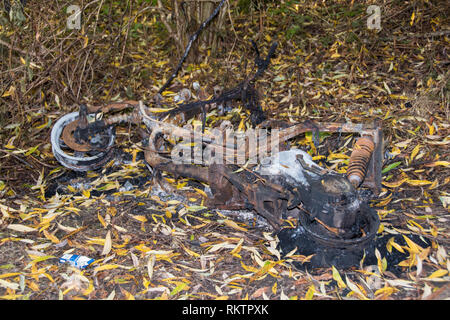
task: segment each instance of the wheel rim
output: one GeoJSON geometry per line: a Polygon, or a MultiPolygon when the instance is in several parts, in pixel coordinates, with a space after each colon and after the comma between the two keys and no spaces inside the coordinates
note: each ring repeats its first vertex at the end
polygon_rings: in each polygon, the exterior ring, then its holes
{"type": "Polygon", "coordinates": [[[82,152],[76,152],[65,145],[61,138],[61,136],[65,126],[77,119],[79,115],[78,112],[74,112],[65,115],[58,120],[53,127],[51,133],[51,139],[52,151],[55,157],[63,166],[76,171],[83,171],[94,170],[104,165],[108,161],[109,161],[113,154],[113,150],[112,146],[114,145],[115,137],[114,128],[110,127],[106,129],[106,133],[108,134],[109,138],[107,146],[104,151],[82,152]],[[73,154],[69,154],[72,150],[73,154]]]}

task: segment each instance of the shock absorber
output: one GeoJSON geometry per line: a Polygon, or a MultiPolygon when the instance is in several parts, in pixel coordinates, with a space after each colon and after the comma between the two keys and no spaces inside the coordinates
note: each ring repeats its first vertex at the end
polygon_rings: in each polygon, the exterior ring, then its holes
{"type": "Polygon", "coordinates": [[[350,158],[347,173],[347,177],[351,184],[356,188],[360,186],[363,181],[365,177],[370,160],[374,151],[375,145],[373,141],[370,137],[365,136],[358,139],[355,144],[352,152],[350,158]]]}

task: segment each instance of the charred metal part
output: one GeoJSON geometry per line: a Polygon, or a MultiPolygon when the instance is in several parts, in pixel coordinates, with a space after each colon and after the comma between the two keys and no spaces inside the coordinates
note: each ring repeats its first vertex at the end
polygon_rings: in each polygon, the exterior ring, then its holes
{"type": "Polygon", "coordinates": [[[312,255],[312,259],[303,264],[295,266],[299,268],[325,268],[333,266],[339,269],[347,268],[359,265],[365,256],[365,262],[370,260],[371,265],[377,260],[374,254],[376,236],[380,222],[376,211],[363,202],[358,209],[354,226],[355,234],[354,238],[344,238],[332,232],[326,228],[317,220],[312,220],[306,215],[299,214],[299,224],[295,229],[287,228],[280,230],[277,235],[280,241],[279,246],[281,250],[282,254],[287,254],[297,247],[297,252],[306,256],[312,255]]]}
{"type": "Polygon", "coordinates": [[[94,150],[92,149],[85,152],[83,151],[78,151],[66,145],[62,138],[62,134],[65,127],[71,123],[78,122],[79,112],[74,112],[66,115],[59,119],[52,128],[51,135],[51,140],[52,150],[55,157],[61,164],[70,169],[77,171],[84,171],[97,169],[103,166],[111,159],[113,152],[113,148],[115,137],[114,127],[109,127],[103,132],[107,139],[103,140],[97,136],[93,137],[94,141],[97,139],[107,142],[102,146],[104,147],[102,151],[94,150]]]}
{"type": "Polygon", "coordinates": [[[120,114],[111,116],[104,120],[101,119],[104,113],[116,111],[121,111],[130,107],[135,108],[139,103],[135,101],[125,101],[120,103],[114,103],[103,106],[89,107],[81,104],[77,119],[65,125],[63,129],[61,137],[64,143],[74,151],[83,152],[87,152],[95,150],[99,151],[107,147],[110,133],[108,128],[113,125],[130,122],[137,123],[141,121],[136,112],[129,114],[120,114]],[[90,122],[88,118],[92,119],[90,122]]]}
{"type": "MultiPolygon", "coordinates": [[[[208,133],[201,133],[160,121],[148,115],[146,107],[140,102],[139,108],[135,108],[131,116],[123,115],[91,122],[85,127],[76,127],[77,143],[89,141],[90,150],[98,150],[101,145],[96,145],[97,149],[93,148],[92,137],[99,136],[109,124],[140,119],[150,132],[148,149],[145,153],[146,162],[153,168],[196,179],[212,184],[214,198],[211,202],[223,207],[228,206],[247,208],[251,207],[268,219],[274,228],[278,228],[284,212],[302,203],[303,207],[313,218],[317,216],[320,221],[344,234],[346,228],[355,222],[355,213],[351,209],[359,206],[354,186],[343,176],[328,172],[314,163],[308,154],[299,150],[283,151],[271,157],[260,160],[261,164],[256,171],[246,170],[238,176],[226,166],[211,166],[211,163],[183,164],[176,164],[167,156],[170,152],[163,147],[167,137],[171,136],[176,138],[189,139],[194,142],[215,147],[217,152],[235,156],[236,151],[234,143],[216,141],[216,137],[208,133]],[[211,171],[204,167],[208,165],[216,170],[211,171]],[[323,212],[333,212],[328,215],[321,216],[323,212]],[[288,162],[281,165],[280,161],[288,162]]],[[[372,180],[366,178],[364,182],[379,188],[376,177],[381,173],[373,171],[378,162],[373,156],[380,154],[382,135],[380,128],[374,125],[327,123],[315,123],[307,121],[284,129],[278,136],[280,144],[306,131],[345,132],[356,132],[365,136],[355,146],[366,145],[375,150],[371,158],[365,157],[368,164],[368,175],[372,180]]],[[[244,153],[247,160],[252,155],[246,148],[244,153]]],[[[103,138],[103,148],[109,147],[103,138]]],[[[70,121],[64,125],[71,127],[70,121]]],[[[272,143],[268,137],[267,145],[272,143]]],[[[72,120],[78,120],[74,116],[72,120]]]]}
{"type": "Polygon", "coordinates": [[[297,124],[283,130],[279,138],[280,142],[285,141],[305,132],[317,130],[316,132],[347,133],[355,133],[372,141],[374,145],[373,148],[373,152],[368,163],[365,178],[360,186],[370,188],[377,195],[381,190],[381,172],[383,148],[383,134],[380,123],[376,122],[369,124],[341,123],[314,123],[311,121],[307,121],[304,123],[297,124]]]}
{"type": "MultiPolygon", "coordinates": [[[[308,215],[309,219],[318,221],[328,230],[334,230],[341,239],[349,239],[358,238],[361,233],[359,229],[355,227],[358,223],[360,209],[363,202],[356,190],[344,175],[334,172],[330,172],[314,163],[310,155],[302,150],[293,149],[262,159],[260,164],[256,167],[238,172],[238,166],[212,164],[207,168],[192,164],[175,164],[155,152],[148,150],[144,153],[146,160],[153,168],[192,178],[209,183],[214,197],[208,201],[211,206],[226,209],[253,209],[259,214],[268,220],[275,230],[279,230],[283,219],[292,214],[308,215]]],[[[157,146],[153,143],[152,150],[157,150],[157,146]]]]}
{"type": "Polygon", "coordinates": [[[89,114],[102,112],[103,113],[107,113],[115,111],[120,111],[129,108],[135,108],[139,105],[139,101],[129,100],[125,100],[127,101],[111,103],[107,105],[103,105],[95,106],[88,107],[87,111],[89,114]]]}
{"type": "Polygon", "coordinates": [[[353,151],[350,157],[347,173],[347,177],[354,187],[357,188],[361,184],[364,179],[367,172],[368,166],[375,148],[375,145],[370,137],[362,137],[357,140],[354,146],[353,151]]]}
{"type": "MultiPolygon", "coordinates": [[[[251,111],[250,121],[256,125],[262,122],[266,119],[259,101],[259,96],[257,91],[254,86],[254,82],[263,74],[268,67],[270,62],[274,55],[278,45],[275,41],[271,46],[265,59],[261,59],[256,45],[252,40],[252,44],[256,52],[255,64],[258,68],[254,75],[242,82],[232,89],[226,90],[219,95],[207,100],[202,100],[189,103],[185,103],[178,105],[178,107],[160,115],[160,118],[168,115],[173,116],[180,113],[188,113],[192,115],[203,113],[203,124],[205,121],[206,106],[214,104],[225,104],[230,101],[235,100],[240,100],[246,109],[251,111]]],[[[204,132],[204,123],[202,129],[204,132]]]]}
{"type": "Polygon", "coordinates": [[[235,209],[253,209],[268,220],[274,228],[282,233],[289,232],[302,241],[307,250],[298,250],[302,254],[314,254],[311,264],[317,267],[328,267],[332,265],[343,267],[349,267],[359,262],[367,250],[371,249],[380,223],[376,211],[368,206],[366,201],[360,198],[358,193],[345,176],[334,172],[328,172],[313,162],[311,157],[303,150],[284,151],[274,156],[264,159],[258,167],[251,171],[243,171],[238,174],[223,166],[211,168],[214,174],[209,176],[209,180],[222,179],[210,185],[220,185],[218,189],[211,188],[215,200],[220,199],[224,203],[231,202],[235,209]],[[295,216],[299,222],[297,229],[291,230],[280,229],[280,219],[295,216]],[[235,207],[238,203],[242,207],[235,207]]]}
{"type": "Polygon", "coordinates": [[[357,232],[353,228],[358,218],[358,212],[363,202],[356,191],[346,178],[342,175],[332,171],[328,172],[313,162],[311,156],[302,150],[293,149],[288,151],[283,151],[263,162],[269,163],[269,165],[262,164],[255,169],[260,175],[274,184],[282,186],[285,192],[285,198],[288,199],[286,215],[288,215],[289,210],[296,209],[300,204],[300,208],[305,214],[300,214],[300,216],[308,216],[309,219],[320,221],[320,224],[328,226],[330,230],[335,230],[340,237],[350,239],[357,236],[357,232]]]}
{"type": "Polygon", "coordinates": [[[79,120],[75,120],[75,121],[68,123],[64,128],[62,134],[62,138],[65,144],[75,151],[86,152],[91,150],[91,148],[88,142],[82,142],[80,143],[75,139],[74,134],[78,127],[80,122],[79,120]]]}
{"type": "MultiPolygon", "coordinates": [[[[108,127],[120,123],[130,122],[138,124],[142,121],[152,133],[173,134],[179,137],[184,137],[192,135],[192,132],[186,132],[186,130],[178,130],[173,126],[165,127],[164,124],[149,116],[142,106],[138,106],[140,102],[134,101],[126,101],[118,103],[114,103],[104,106],[87,107],[84,105],[80,105],[78,120],[70,123],[66,123],[63,129],[62,138],[65,144],[74,151],[79,152],[86,152],[94,150],[99,150],[106,147],[108,137],[103,134],[108,127]],[[122,111],[130,107],[133,108],[132,114],[119,114],[102,120],[103,113],[122,111]],[[88,121],[88,114],[95,114],[94,121],[88,121]]],[[[232,100],[241,100],[246,108],[251,111],[251,119],[255,124],[259,123],[265,118],[259,103],[258,93],[254,87],[253,82],[266,70],[277,47],[277,43],[273,43],[266,58],[261,59],[255,43],[253,41],[253,45],[257,54],[255,63],[258,68],[257,72],[248,80],[241,83],[236,87],[212,99],[203,101],[198,101],[191,103],[183,104],[178,107],[160,115],[172,115],[181,112],[202,112],[203,116],[202,127],[202,134],[205,131],[207,106],[211,104],[222,103],[232,100]]],[[[205,141],[209,140],[212,144],[214,139],[204,135],[205,141]]]]}
{"type": "Polygon", "coordinates": [[[278,42],[274,42],[269,49],[269,51],[265,59],[261,59],[260,54],[258,48],[256,44],[252,39],[251,42],[256,53],[255,62],[256,65],[258,69],[254,76],[249,81],[253,81],[262,75],[267,68],[270,63],[270,61],[273,57],[278,46],[278,42]]]}
{"type": "MultiPolygon", "coordinates": [[[[146,143],[144,151],[145,160],[157,178],[162,170],[178,176],[191,178],[209,183],[213,197],[207,201],[209,206],[224,209],[251,209],[264,217],[277,232],[281,230],[284,218],[296,217],[299,223],[298,232],[302,237],[327,253],[322,257],[328,264],[332,259],[332,251],[359,255],[375,236],[380,222],[377,215],[360,196],[358,186],[370,187],[375,194],[381,190],[381,168],[383,135],[379,124],[329,123],[317,123],[310,120],[293,125],[281,124],[282,130],[273,135],[263,135],[262,140],[234,135],[229,133],[225,125],[219,129],[219,135],[205,130],[206,108],[223,105],[232,100],[240,100],[251,113],[252,122],[261,123],[264,118],[254,82],[266,70],[277,47],[276,42],[272,45],[266,58],[262,59],[254,41],[253,43],[257,56],[255,60],[257,72],[234,88],[222,92],[211,99],[181,104],[167,112],[154,114],[143,102],[129,101],[94,107],[80,106],[80,111],[66,115],[56,122],[51,135],[53,152],[57,160],[66,167],[78,171],[92,170],[101,167],[111,158],[115,136],[114,125],[124,123],[144,124],[145,128],[139,128],[146,143]],[[361,138],[355,144],[348,171],[346,175],[325,169],[316,164],[308,153],[298,149],[279,151],[285,142],[305,132],[312,132],[314,143],[318,145],[320,132],[351,133],[359,134],[361,138]],[[190,127],[180,127],[161,120],[165,116],[175,115],[181,112],[204,113],[201,132],[190,127]],[[200,149],[201,157],[178,162],[174,160],[174,155],[186,152],[176,147],[179,140],[189,141],[186,153],[194,153],[200,149]],[[203,151],[209,147],[213,156],[223,156],[224,163],[237,163],[233,161],[241,157],[249,165],[242,167],[236,165],[217,163],[203,151]],[[270,156],[260,150],[272,146],[270,156]],[[111,112],[118,113],[108,117],[102,115],[111,112]],[[248,162],[257,158],[259,162],[248,162]],[[131,113],[125,112],[130,107],[131,113]]],[[[153,103],[161,106],[158,95],[153,103]]]]}

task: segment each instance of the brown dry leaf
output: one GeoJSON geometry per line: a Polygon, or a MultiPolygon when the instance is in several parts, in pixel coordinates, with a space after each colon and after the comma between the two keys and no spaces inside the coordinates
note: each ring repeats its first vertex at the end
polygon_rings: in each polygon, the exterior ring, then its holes
{"type": "Polygon", "coordinates": [[[261,297],[263,293],[264,293],[270,290],[270,287],[262,287],[258,289],[251,295],[252,298],[256,298],[256,299],[261,297]]]}
{"type": "Polygon", "coordinates": [[[7,227],[8,229],[20,232],[24,232],[25,233],[37,231],[36,229],[31,227],[19,224],[9,224],[7,227]]]}
{"type": "Polygon", "coordinates": [[[103,249],[101,255],[108,255],[111,250],[112,247],[111,232],[112,231],[108,231],[106,235],[103,249]]]}
{"type": "Polygon", "coordinates": [[[157,257],[153,254],[150,254],[147,264],[147,272],[149,277],[149,281],[151,281],[153,276],[153,269],[155,264],[156,258],[157,257]]]}

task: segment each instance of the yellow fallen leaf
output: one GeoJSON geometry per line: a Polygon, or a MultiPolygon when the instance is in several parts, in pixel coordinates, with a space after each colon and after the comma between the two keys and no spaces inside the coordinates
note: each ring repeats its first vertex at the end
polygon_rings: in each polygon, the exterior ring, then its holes
{"type": "Polygon", "coordinates": [[[346,285],[343,281],[337,269],[333,266],[332,267],[332,274],[333,278],[337,283],[339,287],[340,288],[342,289],[347,287],[346,285]]]}
{"type": "Polygon", "coordinates": [[[441,269],[434,271],[431,275],[426,278],[429,279],[438,278],[443,276],[447,274],[448,272],[449,271],[444,269],[441,269]]]}
{"type": "Polygon", "coordinates": [[[241,238],[236,246],[230,253],[230,254],[240,257],[239,255],[238,255],[242,248],[242,247],[244,240],[245,239],[241,238]]]}
{"type": "Polygon", "coordinates": [[[189,249],[184,246],[183,245],[183,249],[190,255],[196,257],[200,257],[200,254],[197,253],[189,249]]]}
{"type": "Polygon", "coordinates": [[[228,226],[232,228],[240,231],[245,231],[243,232],[249,231],[246,228],[242,227],[240,227],[237,223],[232,220],[228,219],[227,219],[223,221],[225,222],[224,223],[228,226]]]}
{"type": "Polygon", "coordinates": [[[206,198],[208,198],[207,194],[202,190],[197,188],[194,188],[195,191],[201,195],[206,198]]]}
{"type": "Polygon", "coordinates": [[[363,94],[359,94],[355,96],[354,97],[355,101],[356,100],[360,98],[367,96],[363,94]]]}
{"type": "Polygon", "coordinates": [[[313,298],[314,292],[315,294],[315,289],[314,285],[310,285],[305,295],[304,300],[312,300],[313,298]]]}
{"type": "Polygon", "coordinates": [[[446,167],[450,166],[450,162],[448,161],[436,161],[432,162],[424,165],[427,167],[444,166],[446,167]]]}
{"type": "Polygon", "coordinates": [[[43,233],[46,238],[50,240],[54,243],[56,244],[60,242],[60,241],[57,237],[52,234],[51,234],[46,230],[44,230],[43,233]]]}
{"type": "Polygon", "coordinates": [[[245,120],[243,117],[238,127],[238,131],[244,131],[245,129],[245,120]]]}
{"type": "Polygon", "coordinates": [[[427,188],[430,190],[437,188],[439,186],[439,182],[437,178],[433,181],[433,183],[427,188]]]}
{"type": "Polygon", "coordinates": [[[402,247],[394,241],[395,237],[391,237],[386,245],[388,251],[391,252],[393,247],[399,251],[403,253],[404,253],[404,251],[402,247]]]}
{"type": "Polygon", "coordinates": [[[98,219],[104,228],[108,227],[107,226],[106,222],[105,221],[101,215],[100,216],[100,212],[98,212],[98,219]]]}
{"type": "Polygon", "coordinates": [[[16,136],[11,137],[8,141],[8,142],[4,147],[8,149],[13,149],[17,148],[13,145],[15,138],[16,140],[16,136]]]}
{"type": "Polygon", "coordinates": [[[275,295],[277,291],[277,283],[276,281],[272,287],[272,293],[275,295]]]}
{"type": "Polygon", "coordinates": [[[133,247],[136,249],[140,251],[145,253],[146,252],[150,251],[152,249],[148,247],[143,244],[139,244],[139,245],[133,247]]]}
{"type": "Polygon", "coordinates": [[[100,266],[94,269],[94,273],[105,270],[108,270],[118,268],[119,266],[115,264],[105,264],[107,265],[100,266]]]}
{"type": "Polygon", "coordinates": [[[131,215],[133,218],[141,222],[145,222],[148,221],[146,217],[141,215],[131,215]]]}
{"type": "Polygon", "coordinates": [[[404,179],[393,182],[387,182],[383,181],[382,184],[387,187],[390,188],[396,188],[400,186],[409,179],[406,178],[404,179]]]}
{"type": "Polygon", "coordinates": [[[383,199],[378,203],[375,205],[378,207],[386,206],[388,204],[392,201],[392,197],[388,197],[388,198],[383,199]]]}
{"type": "Polygon", "coordinates": [[[332,59],[341,57],[342,56],[338,53],[336,52],[332,54],[331,57],[332,59]]]}
{"type": "Polygon", "coordinates": [[[117,213],[117,209],[114,207],[108,207],[107,209],[107,213],[114,217],[117,213]]]}
{"type": "Polygon", "coordinates": [[[15,300],[19,298],[24,296],[25,295],[10,294],[6,295],[0,296],[0,299],[13,300],[15,300]]]}
{"type": "Polygon", "coordinates": [[[251,266],[245,265],[241,259],[241,265],[244,270],[250,272],[257,272],[258,270],[258,269],[251,266]]]}
{"type": "Polygon", "coordinates": [[[416,244],[410,239],[407,236],[403,235],[403,237],[407,244],[410,250],[409,251],[416,254],[420,252],[422,248],[416,244]]]}
{"type": "Polygon", "coordinates": [[[88,190],[82,190],[82,193],[84,197],[89,198],[90,198],[90,191],[88,190]]]}
{"type": "Polygon", "coordinates": [[[390,93],[389,97],[395,99],[405,100],[409,100],[409,97],[403,95],[391,94],[390,93]]]}
{"type": "Polygon", "coordinates": [[[89,38],[88,37],[84,37],[83,49],[84,48],[86,48],[88,44],[89,40],[89,38]]]}
{"type": "Polygon", "coordinates": [[[349,159],[349,156],[345,154],[331,153],[330,153],[327,158],[328,161],[335,159],[349,159]]]}
{"type": "Polygon", "coordinates": [[[89,284],[88,288],[84,290],[82,294],[86,296],[87,296],[94,291],[94,285],[92,280],[89,280],[89,284]]]}
{"type": "Polygon", "coordinates": [[[421,180],[407,179],[407,183],[413,186],[421,186],[425,185],[432,184],[432,182],[427,180],[421,180]]]}
{"type": "Polygon", "coordinates": [[[356,284],[349,280],[349,279],[346,275],[346,282],[350,290],[356,294],[360,298],[364,300],[368,300],[368,299],[363,293],[356,284]]]}
{"type": "Polygon", "coordinates": [[[0,279],[10,277],[16,276],[22,274],[21,272],[15,272],[13,273],[8,273],[2,274],[0,275],[0,279]]]}
{"type": "Polygon", "coordinates": [[[313,97],[310,99],[319,99],[321,97],[321,93],[320,92],[316,92],[318,93],[313,97]]]}
{"type": "Polygon", "coordinates": [[[11,86],[8,90],[3,93],[2,97],[7,97],[12,95],[12,93],[13,95],[15,91],[15,87],[13,86],[11,86]]]}
{"type": "Polygon", "coordinates": [[[382,288],[377,290],[374,294],[376,297],[381,296],[383,296],[385,298],[389,296],[393,293],[400,290],[393,287],[384,287],[382,288]]]}
{"type": "Polygon", "coordinates": [[[417,155],[420,150],[421,146],[422,145],[417,145],[412,151],[410,157],[410,161],[412,161],[417,155]]]}

